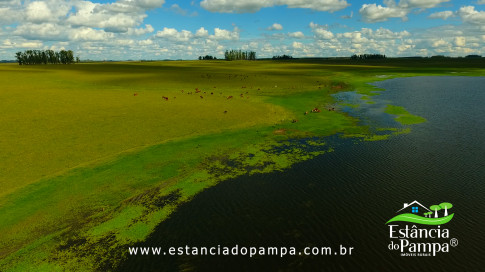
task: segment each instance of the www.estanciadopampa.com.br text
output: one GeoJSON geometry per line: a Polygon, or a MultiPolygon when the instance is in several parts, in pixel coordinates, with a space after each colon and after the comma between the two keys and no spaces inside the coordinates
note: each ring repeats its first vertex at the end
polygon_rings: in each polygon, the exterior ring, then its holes
{"type": "Polygon", "coordinates": [[[175,247],[170,247],[165,249],[161,247],[128,247],[129,255],[134,256],[185,256],[183,255],[192,256],[246,256],[250,257],[259,256],[277,256],[281,257],[290,256],[351,256],[354,252],[354,247],[349,247],[341,245],[334,248],[326,246],[318,247],[319,246],[307,247],[297,251],[296,247],[248,247],[236,245],[234,246],[220,246],[204,247],[200,246],[198,247],[186,245],[187,246],[175,247]]]}

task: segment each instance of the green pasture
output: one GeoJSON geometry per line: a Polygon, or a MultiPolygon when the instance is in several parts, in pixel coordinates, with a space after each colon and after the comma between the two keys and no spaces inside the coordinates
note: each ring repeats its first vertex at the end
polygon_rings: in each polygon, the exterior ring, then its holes
{"type": "Polygon", "coordinates": [[[369,104],[380,91],[366,83],[396,77],[426,75],[483,75],[485,64],[479,61],[468,62],[422,63],[406,60],[402,62],[387,60],[365,63],[330,60],[288,61],[201,61],[90,63],[71,65],[20,66],[11,64],[0,65],[0,226],[0,271],[113,271],[127,253],[127,246],[142,240],[180,205],[204,189],[239,175],[280,171],[296,163],[333,150],[325,141],[323,137],[338,133],[342,136],[365,140],[382,140],[397,134],[410,133],[413,124],[424,122],[424,118],[414,115],[398,105],[389,105],[385,112],[395,116],[398,122],[394,128],[370,128],[341,111],[331,95],[336,92],[357,90],[369,104]],[[311,113],[316,107],[321,112],[311,113]],[[296,143],[290,139],[301,139],[296,143]]]}

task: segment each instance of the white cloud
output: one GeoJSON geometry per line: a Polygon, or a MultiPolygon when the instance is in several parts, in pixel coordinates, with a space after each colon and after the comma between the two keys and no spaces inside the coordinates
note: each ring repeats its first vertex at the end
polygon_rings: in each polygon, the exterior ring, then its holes
{"type": "Polygon", "coordinates": [[[28,23],[18,26],[13,33],[14,34],[20,36],[27,39],[36,40],[60,40],[68,38],[66,34],[65,28],[61,27],[56,24],[52,23],[43,23],[41,24],[28,23]]]}
{"type": "Polygon", "coordinates": [[[86,27],[82,27],[78,28],[74,28],[69,31],[69,36],[70,40],[77,41],[103,41],[114,38],[114,33],[109,33],[102,30],[98,30],[86,27]]]}
{"type": "Polygon", "coordinates": [[[319,25],[312,22],[310,22],[310,27],[314,33],[316,37],[323,39],[331,39],[335,36],[334,35],[331,31],[328,31],[326,26],[319,25]]]}
{"type": "Polygon", "coordinates": [[[438,39],[440,40],[435,40],[432,44],[431,46],[435,48],[444,46],[448,46],[449,44],[449,43],[442,39],[438,39]]]}
{"type": "Polygon", "coordinates": [[[42,42],[34,41],[30,41],[28,42],[24,42],[20,44],[19,43],[19,47],[24,48],[28,48],[37,49],[42,47],[43,45],[43,43],[42,42]]]}
{"type": "Polygon", "coordinates": [[[167,39],[172,41],[183,42],[189,41],[193,36],[193,35],[190,31],[184,30],[180,31],[180,32],[173,28],[169,28],[165,27],[162,31],[158,31],[155,36],[161,38],[167,39]]]}
{"type": "Polygon", "coordinates": [[[207,37],[209,35],[207,30],[203,27],[202,27],[198,29],[195,34],[196,37],[207,37]]]}
{"type": "Polygon", "coordinates": [[[43,22],[47,21],[51,18],[52,18],[51,10],[50,10],[45,2],[35,1],[36,2],[31,2],[26,8],[26,16],[29,21],[36,22],[43,22]]]}
{"type": "Polygon", "coordinates": [[[267,29],[271,31],[274,30],[283,30],[283,26],[281,24],[275,23],[274,24],[267,28],[267,29]]]}
{"type": "Polygon", "coordinates": [[[407,14],[413,10],[417,8],[422,9],[432,8],[437,6],[443,3],[451,1],[449,0],[401,0],[398,5],[394,0],[384,0],[385,6],[375,4],[363,4],[359,11],[363,18],[367,22],[380,22],[388,20],[390,18],[400,18],[407,21],[407,14]]]}
{"type": "Polygon", "coordinates": [[[182,9],[178,4],[173,4],[170,8],[170,10],[178,14],[183,15],[187,15],[187,10],[182,9]]]}
{"type": "Polygon", "coordinates": [[[296,42],[296,41],[292,43],[292,47],[296,49],[304,48],[303,47],[303,43],[299,42],[296,42]]]}
{"type": "Polygon", "coordinates": [[[463,21],[468,23],[480,25],[485,25],[485,11],[476,11],[474,6],[465,6],[460,8],[457,12],[457,13],[461,18],[463,21]]]}
{"type": "Polygon", "coordinates": [[[442,3],[448,2],[451,0],[402,0],[399,2],[399,6],[401,7],[408,8],[432,8],[437,6],[441,4],[442,3]]]}
{"type": "Polygon", "coordinates": [[[446,20],[451,17],[453,17],[456,15],[451,11],[441,11],[443,12],[438,12],[430,14],[428,17],[428,18],[435,19],[441,19],[446,20]]]}
{"type": "Polygon", "coordinates": [[[331,39],[335,36],[334,35],[332,32],[321,28],[316,28],[318,29],[314,29],[314,32],[317,37],[325,39],[331,39]]]}
{"type": "Polygon", "coordinates": [[[236,27],[233,31],[217,28],[214,29],[214,35],[209,35],[208,31],[202,27],[196,31],[195,36],[191,31],[185,30],[178,31],[174,28],[167,28],[165,27],[162,31],[158,31],[155,36],[156,37],[161,38],[172,41],[179,42],[186,42],[191,41],[195,39],[202,38],[207,38],[213,40],[239,40],[239,31],[236,27]]]}
{"type": "Polygon", "coordinates": [[[478,0],[477,3],[477,4],[481,5],[485,4],[485,0],[478,0]]]}
{"type": "Polygon", "coordinates": [[[288,33],[288,35],[289,37],[294,38],[301,39],[305,37],[305,36],[301,31],[297,31],[297,32],[288,33]]]}
{"type": "Polygon", "coordinates": [[[203,0],[200,4],[203,8],[211,12],[230,13],[253,13],[258,11],[263,8],[278,6],[287,6],[290,8],[301,8],[310,9],[318,11],[329,11],[331,12],[340,10],[345,8],[349,5],[346,0],[241,0],[237,1],[229,0],[203,0]]]}
{"type": "Polygon", "coordinates": [[[364,21],[369,22],[378,22],[385,21],[389,18],[405,18],[408,13],[407,9],[403,9],[399,7],[394,6],[390,7],[384,7],[380,5],[372,4],[365,4],[360,8],[359,13],[363,16],[364,21]]]}
{"type": "Polygon", "coordinates": [[[239,30],[236,28],[232,31],[216,28],[214,30],[214,35],[211,35],[210,38],[217,40],[238,40],[239,38],[239,30]]]}
{"type": "Polygon", "coordinates": [[[151,9],[160,7],[164,4],[165,0],[121,0],[116,2],[105,4],[93,3],[89,1],[80,1],[74,2],[74,7],[76,11],[70,15],[66,22],[75,26],[83,26],[97,28],[103,28],[107,31],[112,32],[125,32],[132,28],[141,24],[146,17],[145,11],[151,9]]]}
{"type": "Polygon", "coordinates": [[[466,41],[465,37],[455,37],[454,42],[455,46],[460,47],[464,47],[466,45],[466,41]]]}

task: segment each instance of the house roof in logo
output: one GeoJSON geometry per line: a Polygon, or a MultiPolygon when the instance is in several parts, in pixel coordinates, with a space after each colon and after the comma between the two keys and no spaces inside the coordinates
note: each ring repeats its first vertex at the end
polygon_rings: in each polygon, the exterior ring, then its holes
{"type": "Polygon", "coordinates": [[[426,210],[430,212],[432,211],[430,210],[423,205],[417,201],[416,200],[412,202],[408,204],[409,203],[404,203],[404,207],[396,212],[397,213],[415,204],[416,204],[422,207],[426,210]]]}

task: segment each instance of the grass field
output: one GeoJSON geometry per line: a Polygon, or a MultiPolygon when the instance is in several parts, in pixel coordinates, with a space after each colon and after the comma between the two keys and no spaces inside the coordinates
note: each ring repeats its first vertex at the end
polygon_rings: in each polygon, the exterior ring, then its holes
{"type": "Polygon", "coordinates": [[[450,59],[446,60],[386,60],[361,63],[339,60],[250,61],[202,61],[91,63],[71,65],[21,66],[10,64],[0,65],[0,201],[0,271],[103,271],[115,269],[130,243],[142,240],[179,205],[204,189],[232,177],[245,174],[282,170],[298,162],[332,150],[322,137],[335,134],[365,140],[378,140],[410,131],[410,125],[426,121],[397,105],[388,105],[386,112],[393,115],[406,128],[372,128],[360,125],[358,121],[339,110],[327,110],[337,106],[331,94],[343,91],[357,90],[369,104],[378,91],[367,83],[394,77],[425,75],[484,75],[485,63],[481,60],[450,59]],[[293,138],[301,139],[297,145],[286,140],[293,138]],[[321,109],[320,113],[310,113],[313,108],[321,109]]]}

